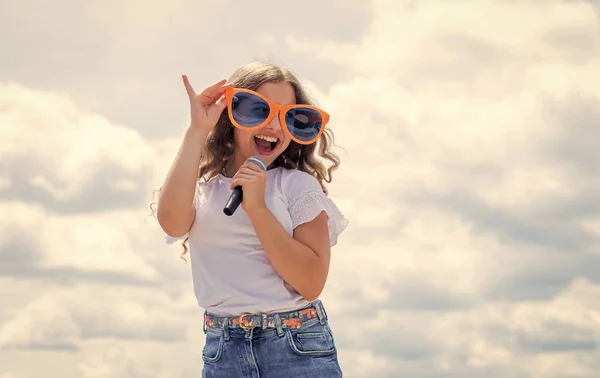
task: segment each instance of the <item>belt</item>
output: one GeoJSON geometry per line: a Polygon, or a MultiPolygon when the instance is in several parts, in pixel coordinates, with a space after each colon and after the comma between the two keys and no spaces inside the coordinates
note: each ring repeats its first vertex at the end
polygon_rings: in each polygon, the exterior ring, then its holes
{"type": "Polygon", "coordinates": [[[315,302],[312,307],[296,311],[272,314],[263,314],[261,315],[246,313],[234,318],[216,316],[211,314],[205,313],[205,323],[207,327],[214,328],[240,328],[246,331],[259,327],[264,328],[277,328],[277,318],[280,318],[281,324],[291,329],[296,329],[301,327],[304,322],[311,319],[319,317],[319,311],[322,317],[326,315],[319,302],[315,302]]]}

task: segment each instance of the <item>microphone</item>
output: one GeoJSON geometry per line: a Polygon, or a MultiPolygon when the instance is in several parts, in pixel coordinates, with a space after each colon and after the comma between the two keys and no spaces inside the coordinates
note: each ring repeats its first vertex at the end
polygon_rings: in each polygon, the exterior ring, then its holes
{"type": "MultiPolygon", "coordinates": [[[[243,197],[242,186],[236,186],[233,190],[223,210],[224,214],[231,217],[236,210],[242,201],[243,197]]],[[[245,163],[254,163],[262,169],[266,171],[267,167],[265,161],[261,157],[257,156],[253,156],[248,158],[245,163]]]]}

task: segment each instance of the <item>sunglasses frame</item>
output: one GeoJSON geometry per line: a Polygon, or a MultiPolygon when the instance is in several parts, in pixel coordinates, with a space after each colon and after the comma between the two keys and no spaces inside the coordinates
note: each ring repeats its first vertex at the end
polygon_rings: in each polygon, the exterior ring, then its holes
{"type": "Polygon", "coordinates": [[[288,136],[298,144],[309,145],[316,142],[320,138],[330,117],[328,113],[316,107],[304,104],[282,105],[275,103],[264,96],[254,91],[241,88],[226,88],[225,93],[227,103],[228,113],[230,120],[234,126],[244,130],[255,130],[263,128],[271,122],[278,112],[279,116],[280,126],[288,136]],[[241,92],[251,94],[261,99],[267,103],[269,107],[269,114],[263,122],[255,126],[244,126],[237,123],[234,118],[232,112],[232,102],[234,95],[241,92]],[[289,130],[285,118],[288,111],[295,108],[309,109],[319,113],[322,118],[322,124],[318,134],[314,138],[309,141],[303,141],[293,136],[289,130]]]}

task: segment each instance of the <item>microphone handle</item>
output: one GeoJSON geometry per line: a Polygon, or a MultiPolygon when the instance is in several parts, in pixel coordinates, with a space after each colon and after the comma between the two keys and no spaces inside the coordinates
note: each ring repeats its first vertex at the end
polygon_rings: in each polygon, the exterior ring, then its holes
{"type": "Polygon", "coordinates": [[[233,190],[223,210],[223,211],[227,216],[231,216],[235,211],[237,208],[241,203],[243,199],[243,194],[242,187],[240,186],[236,186],[233,190]]]}

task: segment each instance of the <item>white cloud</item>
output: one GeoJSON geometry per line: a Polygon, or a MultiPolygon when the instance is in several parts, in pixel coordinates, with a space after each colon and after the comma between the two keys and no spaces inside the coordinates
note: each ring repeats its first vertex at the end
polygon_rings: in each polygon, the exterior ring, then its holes
{"type": "MultiPolygon", "coordinates": [[[[285,59],[298,63],[296,73],[321,68],[307,82],[319,105],[331,113],[342,162],[329,192],[352,223],[333,251],[331,272],[324,299],[340,351],[340,361],[348,377],[423,376],[590,376],[598,370],[600,270],[600,215],[598,201],[600,156],[597,149],[600,91],[598,19],[588,2],[420,2],[373,1],[371,27],[356,26],[365,34],[342,37],[350,28],[319,29],[319,17],[335,19],[325,11],[287,31],[288,19],[252,31],[261,37],[261,46],[279,46],[292,52],[285,59]]],[[[152,191],[160,186],[179,144],[179,138],[149,142],[133,129],[77,108],[69,97],[11,84],[0,86],[0,123],[14,126],[0,131],[0,194],[4,193],[0,214],[0,236],[0,268],[13,270],[8,282],[28,295],[2,294],[11,309],[0,309],[0,339],[4,348],[77,347],[66,364],[78,368],[77,377],[197,376],[202,336],[198,313],[177,246],[168,255],[157,226],[142,223],[152,191]],[[49,294],[31,281],[52,277],[49,294]],[[64,288],[68,282],[78,282],[82,287],[64,288]],[[108,193],[111,199],[102,202],[97,196],[108,193]]],[[[126,62],[133,67],[141,60],[165,62],[165,40],[188,49],[198,49],[195,27],[170,17],[185,5],[179,2],[160,8],[146,9],[137,24],[117,22],[113,33],[128,33],[113,49],[120,52],[139,42],[139,56],[126,62]],[[162,46],[159,59],[146,46],[162,46]]],[[[144,119],[158,99],[120,104],[135,119],[144,119]]],[[[133,78],[119,86],[134,99],[150,84],[133,78]]],[[[31,371],[12,348],[11,372],[31,371]]],[[[243,38],[229,40],[231,50],[248,48],[243,38]]],[[[213,55],[201,69],[209,73],[212,64],[227,68],[213,55]]],[[[128,2],[122,14],[135,14],[138,2],[128,2]]],[[[113,8],[98,8],[98,21],[113,13],[113,8]]],[[[207,34],[223,37],[219,28],[207,34]]],[[[361,7],[353,3],[352,16],[361,7]]]]}
{"type": "Polygon", "coordinates": [[[295,67],[302,75],[317,78],[321,82],[331,83],[344,74],[320,64],[311,67],[306,57],[290,55],[283,40],[286,34],[318,37],[323,34],[349,41],[356,40],[369,24],[370,4],[361,0],[324,2],[315,0],[284,4],[271,0],[256,4],[229,0],[220,2],[180,0],[160,3],[135,0],[98,4],[73,0],[56,0],[50,6],[41,0],[28,3],[0,1],[0,14],[6,15],[0,35],[0,44],[7,55],[0,76],[0,81],[16,81],[27,86],[68,93],[80,108],[101,114],[118,123],[132,126],[143,135],[154,138],[174,137],[189,122],[187,97],[179,75],[188,74],[196,87],[201,88],[228,76],[241,63],[258,58],[272,59],[295,67]]]}
{"type": "MultiPolygon", "coordinates": [[[[549,339],[525,327],[519,314],[525,310],[533,323],[536,312],[554,313],[561,294],[581,276],[598,283],[598,232],[594,225],[600,220],[597,200],[588,195],[600,189],[600,183],[586,167],[600,162],[596,140],[600,94],[600,40],[597,35],[598,22],[588,3],[556,2],[543,5],[482,2],[467,7],[439,2],[418,3],[376,2],[371,31],[356,45],[331,40],[288,37],[288,45],[298,53],[315,53],[321,59],[351,68],[358,78],[334,85],[318,99],[331,113],[337,142],[347,150],[331,191],[351,220],[351,236],[345,235],[334,252],[333,283],[329,285],[332,312],[346,356],[366,350],[388,362],[387,373],[484,376],[492,373],[545,375],[558,366],[549,362],[557,354],[568,371],[585,375],[597,368],[585,356],[597,355],[595,341],[582,344],[563,333],[549,339]],[[369,337],[351,325],[362,316],[372,318],[369,337]],[[577,57],[569,56],[575,46],[583,46],[577,57]],[[402,337],[387,337],[392,329],[402,337]],[[338,298],[348,298],[343,304],[333,302],[338,298]]],[[[567,330],[582,329],[588,333],[596,327],[595,323],[562,324],[567,330]]],[[[568,294],[579,301],[580,291],[568,294]]],[[[566,313],[578,313],[578,308],[569,307],[566,313]]],[[[542,324],[540,333],[553,327],[542,324]]]]}
{"type": "Polygon", "coordinates": [[[85,341],[97,339],[136,339],[170,343],[185,340],[188,326],[182,319],[183,315],[192,315],[189,296],[185,296],[186,301],[170,298],[161,292],[156,292],[150,297],[148,289],[122,288],[119,296],[115,296],[113,287],[89,284],[70,288],[58,288],[54,287],[51,294],[44,295],[31,301],[22,311],[17,313],[0,328],[0,344],[1,348],[48,349],[79,349],[85,341]]]}
{"type": "MultiPolygon", "coordinates": [[[[130,178],[138,177],[151,173],[154,159],[154,152],[145,140],[135,131],[121,125],[116,125],[97,115],[80,112],[66,95],[30,90],[14,84],[0,86],[0,121],[4,126],[0,134],[0,158],[7,167],[9,175],[21,178],[21,190],[38,191],[58,202],[73,201],[74,197],[85,195],[84,191],[104,185],[109,191],[106,196],[134,191],[138,193],[147,189],[139,187],[139,179],[113,182],[108,174],[123,175],[130,178]]],[[[10,193],[12,198],[24,194],[18,191],[10,193]]],[[[16,179],[10,177],[3,180],[10,182],[16,179]]]]}
{"type": "MultiPolygon", "coordinates": [[[[486,71],[490,65],[495,69],[499,65],[529,65],[533,62],[542,61],[558,63],[569,58],[568,53],[578,48],[588,56],[598,56],[600,38],[596,32],[598,20],[590,3],[582,1],[576,2],[551,1],[543,4],[532,2],[510,3],[499,1],[481,1],[463,4],[440,1],[404,1],[374,0],[372,25],[359,43],[342,43],[325,37],[319,41],[289,36],[288,43],[295,52],[312,53],[343,66],[348,66],[358,73],[366,76],[381,75],[390,75],[403,80],[411,80],[402,76],[425,66],[427,72],[432,75],[444,74],[447,67],[458,71],[461,67],[486,71]]],[[[465,88],[463,77],[455,88],[465,88]]],[[[426,84],[429,79],[420,77],[426,84]]],[[[443,86],[429,89],[440,90],[443,86]]]]}
{"type": "Polygon", "coordinates": [[[155,224],[145,225],[143,211],[117,211],[100,214],[60,215],[49,213],[40,208],[20,203],[6,204],[0,203],[0,224],[5,232],[0,233],[0,261],[4,262],[3,274],[18,276],[23,275],[48,280],[66,282],[82,279],[87,275],[89,279],[99,280],[107,284],[113,283],[148,284],[160,281],[163,270],[159,261],[154,261],[156,249],[139,250],[141,245],[156,246],[156,241],[162,241],[160,229],[155,224]],[[147,238],[146,242],[138,240],[147,238]]]}
{"type": "Polygon", "coordinates": [[[74,349],[80,337],[80,331],[71,316],[70,309],[63,307],[66,298],[58,293],[52,296],[41,298],[28,304],[24,311],[12,320],[5,322],[0,331],[0,345],[3,349],[12,347],[21,348],[39,348],[74,349]]]}
{"type": "Polygon", "coordinates": [[[155,377],[162,378],[175,377],[189,378],[201,376],[202,363],[197,362],[202,361],[201,354],[203,343],[173,343],[169,344],[137,341],[125,342],[118,342],[103,340],[98,340],[88,344],[79,356],[76,368],[78,376],[84,378],[104,378],[119,377],[130,378],[155,377]]]}

